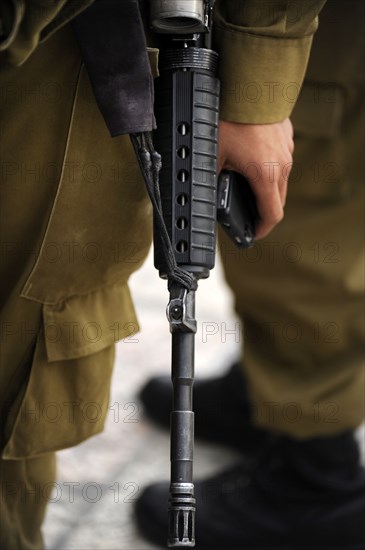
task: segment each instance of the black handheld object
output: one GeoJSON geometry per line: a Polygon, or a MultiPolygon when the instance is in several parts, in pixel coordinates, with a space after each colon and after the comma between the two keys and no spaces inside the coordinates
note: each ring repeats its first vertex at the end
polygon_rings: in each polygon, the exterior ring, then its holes
{"type": "Polygon", "coordinates": [[[231,239],[238,247],[247,248],[252,246],[254,242],[255,232],[258,217],[258,213],[254,196],[249,183],[243,175],[235,172],[223,170],[219,176],[217,206],[217,220],[231,239]]]}

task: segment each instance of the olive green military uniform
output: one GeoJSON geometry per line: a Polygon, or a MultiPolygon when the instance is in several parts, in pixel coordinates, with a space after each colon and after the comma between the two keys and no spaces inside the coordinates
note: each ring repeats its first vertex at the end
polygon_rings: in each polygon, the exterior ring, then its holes
{"type": "Polygon", "coordinates": [[[108,406],[109,388],[114,356],[114,342],[137,331],[137,322],[127,284],[128,276],[140,266],[149,249],[151,238],[151,209],[127,136],[111,139],[93,98],[87,75],[81,64],[79,51],[70,28],[66,27],[55,34],[35,52],[19,70],[3,66],[1,79],[3,95],[1,118],[4,132],[1,139],[2,179],[2,241],[3,245],[2,288],[5,299],[2,305],[2,358],[1,362],[2,456],[1,460],[3,497],[8,505],[3,507],[1,536],[5,538],[3,548],[32,548],[41,546],[39,531],[43,511],[37,519],[34,510],[45,509],[47,485],[54,481],[54,451],[77,443],[102,430],[108,406]],[[30,516],[29,525],[23,520],[30,516]]]}
{"type": "MultiPolygon", "coordinates": [[[[335,434],[363,423],[365,398],[364,362],[364,159],[364,125],[365,87],[362,63],[364,48],[364,3],[356,0],[346,4],[334,0],[327,2],[321,13],[319,29],[314,40],[303,89],[292,116],[295,134],[294,165],[290,179],[284,220],[269,236],[247,252],[239,252],[224,237],[221,242],[221,251],[227,280],[234,292],[237,312],[243,324],[243,359],[245,374],[249,381],[254,418],[260,426],[299,438],[335,434]]],[[[241,94],[236,90],[238,104],[247,103],[249,79],[240,82],[241,94]]],[[[288,102],[295,98],[295,86],[287,86],[288,102]]],[[[262,79],[250,90],[269,89],[262,79]]],[[[273,79],[272,94],[282,92],[273,79]]]]}
{"type": "MultiPolygon", "coordinates": [[[[137,323],[127,284],[129,275],[143,263],[151,241],[151,210],[127,135],[111,139],[95,103],[73,34],[68,26],[57,28],[90,2],[64,0],[37,8],[30,0],[21,14],[15,38],[1,55],[1,146],[2,300],[1,312],[2,348],[0,404],[1,409],[2,457],[0,468],[2,495],[1,546],[7,548],[36,548],[41,546],[40,526],[54,476],[54,451],[76,444],[101,430],[107,412],[114,343],[137,329],[137,323]]],[[[222,117],[240,122],[272,122],[289,116],[294,103],[291,94],[302,84],[317,14],[324,1],[309,2],[298,11],[298,2],[273,1],[269,11],[258,1],[239,2],[217,2],[216,21],[216,42],[221,54],[222,117]],[[244,83],[260,85],[262,92],[254,101],[244,83]],[[241,94],[247,93],[250,101],[241,101],[241,94]],[[280,90],[281,94],[272,94],[272,86],[280,90]]],[[[279,355],[278,375],[253,355],[254,346],[247,345],[245,350],[254,398],[258,403],[267,389],[278,387],[277,401],[285,399],[290,380],[307,388],[311,401],[320,400],[329,387],[319,382],[293,346],[290,372],[287,356],[282,366],[279,355]],[[280,382],[285,374],[288,386],[280,382]]],[[[252,281],[250,293],[258,296],[256,305],[245,297],[245,290],[237,287],[238,309],[244,318],[260,326],[260,315],[270,315],[261,303],[270,303],[266,290],[275,277],[259,262],[242,272],[234,260],[231,279],[252,281]],[[240,297],[250,316],[243,316],[240,297]]],[[[333,281],[334,292],[346,286],[350,293],[357,291],[357,279],[349,275],[347,283],[333,281]]],[[[321,263],[313,263],[308,279],[327,280],[327,271],[320,272],[321,263]]],[[[347,364],[347,379],[333,381],[335,388],[343,387],[358,370],[347,364]]],[[[283,298],[269,291],[275,315],[282,309],[283,298]]],[[[335,196],[337,208],[349,203],[343,194],[335,196]]],[[[301,269],[301,264],[291,262],[288,269],[301,269]]],[[[291,312],[296,306],[296,296],[290,299],[291,312]]],[[[153,72],[156,61],[153,51],[150,59],[153,72]]],[[[272,350],[272,360],[280,350],[278,345],[272,350]]],[[[346,224],[354,223],[352,212],[346,224]]],[[[229,254],[222,253],[227,266],[229,254]]]]}

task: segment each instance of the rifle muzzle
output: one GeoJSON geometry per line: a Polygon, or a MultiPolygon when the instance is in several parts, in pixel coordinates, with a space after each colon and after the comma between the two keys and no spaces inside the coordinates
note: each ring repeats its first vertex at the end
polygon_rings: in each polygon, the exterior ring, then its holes
{"type": "Polygon", "coordinates": [[[170,494],[168,510],[169,531],[168,532],[168,547],[176,548],[183,547],[195,547],[195,534],[194,530],[195,520],[195,509],[194,486],[192,483],[172,483],[170,486],[170,494]]]}

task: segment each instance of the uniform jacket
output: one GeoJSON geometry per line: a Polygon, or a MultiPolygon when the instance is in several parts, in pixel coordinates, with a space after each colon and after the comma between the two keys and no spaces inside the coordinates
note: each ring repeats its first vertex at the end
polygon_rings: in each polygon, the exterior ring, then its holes
{"type": "MultiPolygon", "coordinates": [[[[265,123],[283,120],[292,112],[293,102],[287,101],[286,94],[301,86],[306,68],[313,35],[318,23],[317,15],[327,0],[311,0],[304,2],[277,0],[268,2],[263,0],[215,0],[215,47],[220,55],[220,77],[222,85],[221,115],[224,119],[239,122],[265,123]],[[237,93],[240,98],[248,97],[247,101],[237,101],[237,93]],[[273,87],[280,92],[273,95],[273,87]],[[288,83],[294,83],[290,91],[288,83]]],[[[44,41],[61,26],[92,4],[94,0],[60,0],[43,2],[41,9],[35,0],[19,0],[18,20],[14,24],[17,28],[17,32],[6,49],[8,61],[13,64],[20,65],[28,58],[40,42],[44,41]]]]}

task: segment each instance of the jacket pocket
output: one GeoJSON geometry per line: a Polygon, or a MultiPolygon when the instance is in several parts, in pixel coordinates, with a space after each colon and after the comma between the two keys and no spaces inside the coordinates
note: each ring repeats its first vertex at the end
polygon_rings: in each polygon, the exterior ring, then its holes
{"type": "Polygon", "coordinates": [[[91,295],[74,297],[57,306],[43,305],[43,325],[38,335],[29,379],[21,404],[15,404],[10,416],[11,427],[7,443],[2,458],[9,459],[31,458],[46,453],[73,446],[102,431],[109,406],[109,391],[114,360],[114,344],[117,340],[124,339],[134,341],[133,335],[139,328],[127,285],[113,285],[97,291],[91,295]]]}
{"type": "Polygon", "coordinates": [[[86,71],[82,67],[76,91],[63,163],[58,189],[40,250],[34,266],[23,288],[22,296],[45,304],[54,305],[72,296],[93,292],[106,285],[127,281],[131,273],[139,267],[145,258],[151,242],[151,207],[128,136],[111,138],[96,104],[86,71]]]}

